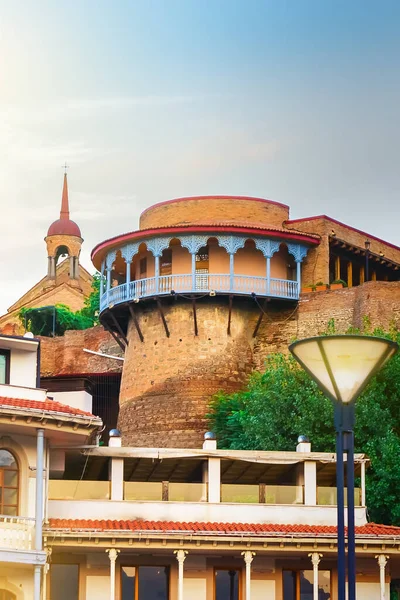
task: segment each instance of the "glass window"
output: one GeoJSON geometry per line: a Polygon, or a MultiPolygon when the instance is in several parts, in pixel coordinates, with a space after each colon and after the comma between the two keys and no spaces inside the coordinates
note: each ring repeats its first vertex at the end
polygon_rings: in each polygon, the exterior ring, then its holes
{"type": "Polygon", "coordinates": [[[225,569],[216,569],[214,578],[215,582],[215,600],[239,600],[240,578],[240,571],[236,569],[231,570],[225,569]]]}
{"type": "Polygon", "coordinates": [[[14,456],[12,453],[5,449],[0,449],[0,514],[11,516],[16,516],[18,513],[18,500],[19,492],[18,488],[19,478],[18,465],[14,456]]]}
{"type": "Polygon", "coordinates": [[[9,382],[9,373],[10,359],[10,355],[9,351],[5,350],[0,350],[0,384],[8,384],[9,382]]]}
{"type": "MultiPolygon", "coordinates": [[[[296,571],[294,570],[283,570],[283,600],[313,600],[313,570],[308,570],[296,571]]],[[[330,600],[331,596],[330,571],[324,570],[318,570],[318,600],[330,600]]]]}
{"type": "Polygon", "coordinates": [[[50,574],[51,600],[79,600],[79,565],[73,564],[51,564],[50,574]]]}
{"type": "Polygon", "coordinates": [[[121,600],[168,600],[169,596],[169,568],[164,566],[142,566],[138,567],[124,566],[121,569],[121,587],[122,589],[121,600]]]}

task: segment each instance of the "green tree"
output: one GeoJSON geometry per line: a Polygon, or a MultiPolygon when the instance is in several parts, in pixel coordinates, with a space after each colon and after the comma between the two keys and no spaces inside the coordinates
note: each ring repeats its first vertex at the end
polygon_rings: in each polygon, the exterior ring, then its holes
{"type": "Polygon", "coordinates": [[[19,313],[19,318],[26,328],[35,335],[52,336],[54,331],[54,335],[59,336],[63,335],[66,330],[79,330],[86,329],[98,324],[100,285],[101,275],[97,272],[93,277],[92,290],[91,294],[84,299],[84,307],[80,310],[75,312],[71,311],[69,307],[63,304],[58,304],[54,306],[31,308],[22,308],[19,313]]]}
{"type": "MultiPolygon", "coordinates": [[[[299,433],[309,436],[316,451],[335,451],[335,436],[333,422],[333,407],[311,379],[292,357],[281,354],[273,354],[266,358],[265,371],[252,373],[244,390],[231,395],[221,392],[212,399],[209,412],[210,428],[216,433],[220,447],[231,449],[294,450],[299,433]]],[[[365,453],[371,458],[371,466],[367,471],[367,502],[371,519],[379,522],[400,525],[400,505],[397,500],[400,483],[400,465],[398,459],[400,455],[400,352],[385,367],[372,381],[357,401],[355,436],[356,451],[365,453]]],[[[371,334],[389,337],[400,341],[399,331],[385,332],[381,330],[370,331],[369,325],[365,323],[365,330],[371,334]]],[[[334,325],[331,321],[327,329],[329,334],[334,333],[334,325]]]]}

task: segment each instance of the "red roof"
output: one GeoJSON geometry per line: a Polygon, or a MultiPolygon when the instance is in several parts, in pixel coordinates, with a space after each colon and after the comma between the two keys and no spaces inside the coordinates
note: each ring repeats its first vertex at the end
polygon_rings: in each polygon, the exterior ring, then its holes
{"type": "Polygon", "coordinates": [[[63,218],[55,221],[51,224],[47,232],[47,236],[58,235],[70,235],[72,236],[81,237],[81,232],[78,225],[73,221],[69,219],[63,218]]]}
{"type": "MultiPolygon", "coordinates": [[[[156,533],[186,533],[211,535],[215,534],[220,535],[285,536],[314,537],[332,537],[337,535],[337,526],[286,524],[274,524],[264,523],[260,524],[185,522],[151,521],[134,520],[130,521],[118,520],[93,520],[71,519],[49,519],[49,529],[73,532],[75,531],[102,532],[126,531],[156,533]]],[[[400,527],[391,526],[369,523],[363,526],[356,527],[356,535],[362,537],[366,536],[375,537],[400,537],[400,527]]]]}
{"type": "Polygon", "coordinates": [[[48,399],[45,401],[41,401],[11,398],[0,396],[0,409],[7,407],[18,409],[32,409],[38,411],[44,411],[52,413],[59,413],[67,415],[91,417],[96,418],[91,413],[48,399]]]}

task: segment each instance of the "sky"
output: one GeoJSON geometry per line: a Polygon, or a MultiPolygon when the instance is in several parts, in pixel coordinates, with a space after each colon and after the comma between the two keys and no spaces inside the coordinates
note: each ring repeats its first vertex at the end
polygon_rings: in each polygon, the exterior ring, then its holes
{"type": "Polygon", "coordinates": [[[101,240],[137,228],[141,210],[157,202],[190,195],[232,194],[262,197],[289,204],[292,218],[325,214],[400,246],[400,121],[399,117],[400,95],[400,2],[393,0],[71,0],[14,0],[1,2],[0,21],[0,204],[2,220],[0,239],[0,315],[47,272],[47,259],[44,238],[51,222],[59,217],[64,161],[70,166],[68,171],[71,218],[78,223],[85,239],[80,262],[91,271],[90,250],[101,240]]]}

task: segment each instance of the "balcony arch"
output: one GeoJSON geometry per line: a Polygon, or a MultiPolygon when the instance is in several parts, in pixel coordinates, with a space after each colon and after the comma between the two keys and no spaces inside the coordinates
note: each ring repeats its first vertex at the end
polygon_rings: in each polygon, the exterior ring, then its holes
{"type": "Polygon", "coordinates": [[[228,294],[269,296],[291,300],[297,300],[299,296],[301,272],[301,263],[306,255],[308,247],[300,242],[261,236],[209,231],[205,233],[182,233],[166,236],[156,235],[115,247],[108,251],[101,265],[101,310],[118,303],[169,294],[173,292],[194,294],[208,292],[228,294]],[[198,265],[199,250],[207,247],[208,257],[208,265],[200,275],[198,265]]]}

